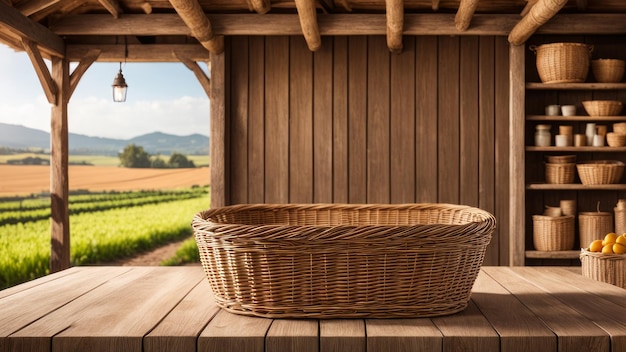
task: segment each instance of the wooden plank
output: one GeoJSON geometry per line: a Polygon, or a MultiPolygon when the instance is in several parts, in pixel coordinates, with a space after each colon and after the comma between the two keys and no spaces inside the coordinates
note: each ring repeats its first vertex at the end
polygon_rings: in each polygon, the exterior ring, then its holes
{"type": "MultiPolygon", "coordinates": [[[[334,42],[333,38],[323,37],[321,48],[314,53],[313,60],[313,96],[312,100],[313,108],[313,202],[320,203],[333,203],[333,150],[334,146],[333,127],[334,122],[333,103],[334,87],[333,74],[333,50],[334,42]]],[[[345,54],[345,43],[343,50],[345,54]]]]}
{"type": "Polygon", "coordinates": [[[13,348],[20,351],[30,347],[34,350],[52,350],[56,352],[77,350],[106,351],[115,350],[142,351],[142,337],[152,330],[179,302],[188,292],[202,280],[206,280],[201,269],[188,271],[184,268],[160,267],[135,267],[116,278],[103,284],[66,304],[13,334],[9,338],[13,348]]]}
{"type": "Polygon", "coordinates": [[[313,199],[313,97],[313,58],[304,41],[301,37],[289,37],[289,94],[289,115],[288,120],[289,134],[288,138],[289,144],[288,154],[283,156],[289,158],[289,202],[296,203],[311,203],[313,199]]]}
{"type": "Polygon", "coordinates": [[[280,319],[273,322],[266,336],[265,345],[265,352],[299,351],[300,352],[315,352],[319,351],[319,342],[318,333],[319,325],[317,320],[302,320],[280,319]]]}
{"type": "Polygon", "coordinates": [[[415,151],[415,44],[415,38],[407,37],[404,41],[402,52],[391,56],[390,86],[391,90],[390,99],[390,146],[389,157],[391,166],[390,177],[390,203],[410,203],[415,202],[415,166],[416,162],[415,151]]]}
{"type": "Polygon", "coordinates": [[[446,352],[459,351],[480,351],[485,352],[494,351],[500,351],[500,343],[498,334],[478,309],[474,303],[470,301],[468,307],[464,310],[458,313],[447,316],[432,318],[433,322],[443,335],[443,347],[442,351],[446,352]]]}
{"type": "Polygon", "coordinates": [[[557,335],[559,350],[566,351],[584,350],[589,351],[610,351],[610,343],[608,334],[592,322],[585,316],[568,306],[563,304],[559,299],[571,293],[562,284],[558,297],[546,294],[544,290],[532,284],[532,277],[536,275],[533,271],[513,270],[506,267],[487,267],[483,270],[502,285],[535,314],[557,335]],[[522,275],[525,271],[528,275],[522,275]]]}
{"type": "Polygon", "coordinates": [[[230,164],[232,168],[230,183],[230,199],[233,204],[237,204],[248,203],[248,164],[249,160],[248,155],[248,134],[250,130],[248,125],[249,97],[249,89],[248,80],[249,72],[248,68],[249,62],[248,37],[233,37],[230,41],[231,62],[230,63],[230,91],[231,113],[230,138],[231,142],[230,157],[230,164]]]}
{"type": "Polygon", "coordinates": [[[227,120],[228,112],[226,111],[228,104],[226,93],[226,52],[218,55],[211,55],[210,63],[211,91],[212,96],[210,100],[210,134],[211,138],[210,145],[210,172],[211,181],[210,204],[212,208],[221,207],[229,204],[228,193],[227,194],[228,185],[226,151],[228,150],[227,125],[227,120]]]}
{"type": "Polygon", "coordinates": [[[379,319],[381,320],[367,319],[366,324],[367,348],[368,352],[398,352],[421,351],[441,351],[443,338],[440,332],[429,319],[379,319]]]}
{"type": "Polygon", "coordinates": [[[333,171],[333,202],[340,203],[348,203],[349,196],[348,175],[349,156],[348,145],[349,147],[348,105],[348,38],[344,36],[339,37],[334,37],[333,68],[333,98],[332,102],[333,106],[333,137],[332,141],[333,155],[333,163],[332,167],[333,171]]]}
{"type": "Polygon", "coordinates": [[[557,351],[557,339],[553,332],[532,312],[498,283],[481,270],[473,287],[471,299],[489,321],[500,337],[500,345],[501,351],[557,351]],[[511,312],[515,312],[515,319],[511,319],[511,312]]]}
{"type": "Polygon", "coordinates": [[[264,198],[265,168],[264,169],[265,151],[265,141],[264,98],[265,94],[264,77],[264,68],[265,64],[264,55],[264,37],[249,37],[249,53],[250,57],[249,64],[249,99],[248,144],[249,148],[248,153],[248,201],[251,203],[264,203],[264,198]]]}
{"type": "Polygon", "coordinates": [[[390,133],[389,118],[390,105],[389,86],[389,51],[385,50],[386,46],[385,38],[380,36],[369,36],[368,40],[367,69],[367,195],[367,203],[390,203],[390,177],[389,154],[390,133]]]}
{"type": "Polygon", "coordinates": [[[438,118],[437,105],[438,93],[436,88],[438,80],[437,73],[438,69],[437,60],[438,42],[437,37],[416,37],[416,94],[415,98],[416,104],[416,192],[416,202],[437,202],[438,186],[437,177],[438,151],[437,124],[438,118]]]}
{"type": "Polygon", "coordinates": [[[438,126],[437,130],[438,142],[438,176],[438,202],[445,203],[459,203],[459,170],[460,157],[459,152],[460,148],[459,139],[459,93],[460,89],[459,74],[459,37],[439,37],[439,60],[437,88],[438,92],[438,126]]]}
{"type": "MultiPolygon", "coordinates": [[[[492,141],[489,135],[479,135],[480,126],[479,119],[479,99],[483,93],[480,89],[479,72],[479,37],[462,37],[459,42],[460,46],[459,51],[460,58],[459,63],[459,125],[460,129],[459,138],[460,153],[459,188],[459,203],[472,206],[479,206],[479,173],[482,166],[486,167],[490,163],[483,164],[479,163],[479,158],[483,154],[479,147],[480,140],[492,141]]],[[[484,152],[488,156],[487,151],[484,152]]]]}
{"type": "Polygon", "coordinates": [[[363,320],[355,319],[331,319],[327,320],[320,320],[320,352],[366,352],[365,322],[363,320]]]}
{"type": "Polygon", "coordinates": [[[79,61],[84,57],[92,50],[100,50],[101,53],[96,62],[118,62],[122,61],[131,62],[178,62],[177,54],[195,61],[209,62],[209,54],[203,47],[198,44],[129,44],[125,48],[123,44],[99,44],[95,45],[85,44],[72,44],[67,46],[66,55],[69,61],[79,61]]]}
{"type": "Polygon", "coordinates": [[[289,197],[289,78],[289,72],[285,69],[289,64],[289,37],[283,36],[279,37],[266,37],[265,42],[265,93],[265,142],[265,201],[269,203],[289,203],[289,197]]]}
{"type": "Polygon", "coordinates": [[[509,67],[510,72],[509,91],[510,102],[509,109],[509,190],[510,194],[509,207],[509,224],[508,229],[510,241],[509,246],[509,265],[517,266],[524,265],[525,235],[525,170],[524,134],[519,132],[524,131],[525,123],[524,114],[525,88],[525,46],[510,46],[509,67]]]}
{"type": "Polygon", "coordinates": [[[207,325],[220,310],[215,301],[208,280],[204,279],[189,292],[163,320],[149,334],[144,337],[144,352],[161,352],[172,351],[183,352],[187,351],[192,352],[196,351],[197,346],[201,344],[203,340],[198,338],[207,325]]]}
{"type": "Polygon", "coordinates": [[[73,267],[66,270],[61,271],[53,274],[49,274],[17,285],[0,290],[0,299],[14,294],[22,291],[28,289],[41,285],[53,280],[63,277],[67,275],[73,275],[81,271],[85,267],[73,267]]]}
{"type": "MultiPolygon", "coordinates": [[[[479,134],[478,147],[479,151],[478,158],[478,191],[479,195],[478,204],[479,208],[483,209],[495,215],[500,225],[500,219],[495,212],[496,193],[495,188],[495,138],[496,119],[495,104],[495,50],[494,37],[480,37],[478,59],[479,70],[478,83],[479,87],[478,104],[479,113],[478,122],[479,134]]],[[[499,265],[499,225],[494,232],[491,242],[487,249],[484,261],[484,265],[499,265]]]]}
{"type": "Polygon", "coordinates": [[[253,317],[234,314],[222,309],[206,327],[199,337],[197,346],[199,351],[218,352],[225,352],[253,351],[264,352],[265,344],[265,337],[272,323],[272,319],[253,317]]]}
{"type": "Polygon", "coordinates": [[[349,153],[348,158],[348,173],[349,177],[348,198],[348,203],[367,203],[367,196],[367,120],[363,117],[367,116],[367,102],[363,97],[367,96],[367,37],[348,37],[348,124],[349,128],[348,141],[349,144],[348,149],[349,153]]]}

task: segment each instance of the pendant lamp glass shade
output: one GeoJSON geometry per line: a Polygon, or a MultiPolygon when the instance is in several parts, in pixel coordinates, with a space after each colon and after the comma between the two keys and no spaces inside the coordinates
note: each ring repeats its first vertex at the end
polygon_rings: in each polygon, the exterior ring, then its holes
{"type": "Polygon", "coordinates": [[[126,98],[127,89],[127,85],[124,77],[122,73],[121,64],[120,65],[120,69],[115,78],[112,85],[113,91],[113,98],[114,102],[125,102],[126,98]]]}

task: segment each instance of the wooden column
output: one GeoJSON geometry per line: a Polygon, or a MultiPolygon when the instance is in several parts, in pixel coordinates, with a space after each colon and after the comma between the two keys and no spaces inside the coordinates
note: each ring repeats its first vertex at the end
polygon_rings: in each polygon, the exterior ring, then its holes
{"type": "Polygon", "coordinates": [[[510,45],[509,60],[510,83],[509,126],[509,134],[510,138],[509,151],[509,188],[510,192],[509,205],[509,228],[508,235],[510,240],[509,255],[511,266],[521,266],[525,264],[525,199],[525,144],[524,140],[525,116],[525,46],[510,45]]]}
{"type": "Polygon", "coordinates": [[[210,109],[211,113],[210,120],[210,204],[211,208],[221,207],[228,204],[227,190],[226,155],[228,144],[226,129],[226,91],[225,87],[226,81],[225,76],[226,72],[225,67],[225,53],[217,55],[215,54],[210,54],[210,69],[211,73],[210,86],[210,109]]]}
{"type": "Polygon", "coordinates": [[[52,56],[52,78],[57,88],[56,104],[51,105],[51,151],[50,164],[51,176],[50,181],[51,203],[51,255],[50,264],[51,272],[57,272],[70,267],[69,207],[68,152],[68,106],[70,87],[69,62],[65,59],[52,56]]]}

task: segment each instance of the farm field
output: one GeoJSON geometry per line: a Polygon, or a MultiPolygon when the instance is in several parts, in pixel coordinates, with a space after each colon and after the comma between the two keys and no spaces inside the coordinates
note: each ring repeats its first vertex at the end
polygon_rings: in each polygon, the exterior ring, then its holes
{"type": "MultiPolygon", "coordinates": [[[[69,160],[70,164],[77,164],[84,163],[96,166],[108,166],[117,167],[120,163],[120,159],[116,156],[94,155],[79,155],[69,154],[69,160]]],[[[20,153],[16,154],[6,154],[0,155],[0,164],[7,164],[9,160],[18,160],[30,157],[33,158],[39,158],[49,160],[50,158],[48,154],[34,153],[20,153]]],[[[187,155],[188,159],[194,162],[197,167],[209,166],[209,155],[187,155]]],[[[160,155],[161,158],[167,161],[169,159],[169,155],[160,155]]]]}
{"type": "MultiPolygon", "coordinates": [[[[70,191],[77,190],[87,190],[91,192],[165,189],[188,188],[194,186],[204,186],[209,184],[210,177],[209,168],[205,167],[188,169],[135,169],[106,166],[95,166],[69,165],[69,185],[70,191]]],[[[49,192],[50,184],[50,167],[39,165],[12,165],[0,164],[0,197],[19,196],[49,192]]]]}

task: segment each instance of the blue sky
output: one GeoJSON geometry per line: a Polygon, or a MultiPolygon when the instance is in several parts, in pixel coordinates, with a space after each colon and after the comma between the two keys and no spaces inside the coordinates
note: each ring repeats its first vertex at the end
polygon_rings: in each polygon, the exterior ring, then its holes
{"type": "MultiPolygon", "coordinates": [[[[68,105],[68,127],[70,132],[92,136],[126,139],[156,131],[183,136],[195,133],[209,135],[209,100],[193,73],[181,63],[122,63],[122,71],[129,87],[126,103],[113,103],[111,85],[119,67],[119,63],[100,63],[96,62],[84,74],[68,105]]],[[[50,108],[36,74],[28,57],[24,52],[16,52],[0,43],[0,122],[25,126],[50,132],[50,108]]],[[[200,63],[201,67],[206,70],[206,63],[200,63]]],[[[76,64],[71,64],[70,71],[74,68],[76,64]]]]}

